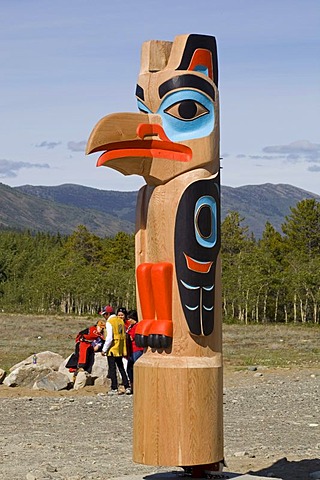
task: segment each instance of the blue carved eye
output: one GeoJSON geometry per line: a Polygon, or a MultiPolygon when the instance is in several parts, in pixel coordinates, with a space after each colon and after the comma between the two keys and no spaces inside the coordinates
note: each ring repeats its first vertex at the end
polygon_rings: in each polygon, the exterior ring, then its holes
{"type": "Polygon", "coordinates": [[[199,103],[193,100],[183,100],[167,108],[164,112],[165,113],[173,117],[183,121],[191,121],[203,115],[207,115],[209,112],[209,110],[199,103]]]}
{"type": "Polygon", "coordinates": [[[206,248],[212,248],[215,244],[217,240],[217,208],[215,199],[211,196],[202,196],[196,203],[194,213],[194,220],[195,234],[197,242],[202,246],[206,248]]]}
{"type": "Polygon", "coordinates": [[[157,112],[162,118],[163,127],[166,134],[171,141],[181,141],[199,138],[207,136],[213,131],[214,125],[214,104],[206,95],[194,90],[189,89],[187,90],[180,90],[172,93],[165,97],[157,112]]]}
{"type": "MultiPolygon", "coordinates": [[[[214,105],[211,99],[205,95],[195,90],[187,89],[189,90],[178,90],[166,96],[160,106],[156,114],[160,115],[162,119],[162,126],[168,138],[173,142],[177,142],[204,137],[209,135],[214,130],[214,105]]],[[[154,113],[143,103],[139,99],[137,103],[140,111],[147,114],[154,113]]]]}

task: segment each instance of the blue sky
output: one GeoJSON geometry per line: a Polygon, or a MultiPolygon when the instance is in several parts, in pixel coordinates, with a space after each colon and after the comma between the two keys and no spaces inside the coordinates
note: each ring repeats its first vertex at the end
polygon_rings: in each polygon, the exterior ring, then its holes
{"type": "Polygon", "coordinates": [[[220,77],[222,184],[232,186],[269,183],[288,183],[320,195],[320,140],[319,136],[320,78],[320,0],[196,0],[143,0],[114,2],[103,0],[0,0],[1,27],[0,32],[0,113],[1,117],[0,140],[0,182],[12,186],[28,184],[37,185],[55,185],[73,183],[109,190],[135,191],[144,183],[140,177],[125,177],[111,169],[94,167],[98,156],[84,156],[84,146],[95,123],[103,116],[116,111],[137,111],[134,90],[140,63],[140,50],[143,42],[150,39],[171,40],[178,34],[201,33],[217,36],[220,77]]]}

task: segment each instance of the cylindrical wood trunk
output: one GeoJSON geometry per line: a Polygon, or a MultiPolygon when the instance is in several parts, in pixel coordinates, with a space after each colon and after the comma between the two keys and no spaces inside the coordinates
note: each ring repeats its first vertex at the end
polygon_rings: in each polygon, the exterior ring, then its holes
{"type": "Polygon", "coordinates": [[[135,462],[152,465],[179,466],[206,464],[217,462],[223,460],[223,449],[222,374],[221,355],[217,354],[212,357],[175,357],[161,354],[156,357],[151,353],[147,353],[140,358],[135,366],[135,384],[137,388],[134,394],[134,437],[133,458],[135,462]]]}

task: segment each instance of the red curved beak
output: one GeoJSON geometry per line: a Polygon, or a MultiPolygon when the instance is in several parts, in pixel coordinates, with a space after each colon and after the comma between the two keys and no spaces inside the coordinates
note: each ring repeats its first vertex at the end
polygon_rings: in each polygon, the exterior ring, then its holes
{"type": "Polygon", "coordinates": [[[134,157],[161,158],[182,162],[187,162],[191,160],[192,156],[192,150],[187,146],[173,142],[167,137],[161,125],[157,124],[138,124],[136,132],[138,139],[121,141],[108,143],[102,146],[105,151],[98,159],[97,166],[105,165],[108,161],[121,158],[134,157]]]}

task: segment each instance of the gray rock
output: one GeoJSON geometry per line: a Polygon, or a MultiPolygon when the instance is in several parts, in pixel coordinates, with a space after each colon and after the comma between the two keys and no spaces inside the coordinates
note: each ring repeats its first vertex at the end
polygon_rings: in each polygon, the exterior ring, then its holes
{"type": "Polygon", "coordinates": [[[103,377],[99,377],[95,379],[94,385],[99,387],[103,387],[107,388],[111,386],[111,380],[105,376],[103,377]]]}
{"type": "Polygon", "coordinates": [[[108,368],[107,361],[106,357],[102,356],[100,352],[95,353],[95,358],[91,374],[92,377],[98,378],[102,377],[106,377],[108,373],[108,368]]]}
{"type": "MultiPolygon", "coordinates": [[[[95,359],[90,376],[87,376],[86,385],[96,385],[97,379],[103,379],[107,377],[108,372],[108,368],[106,358],[102,356],[100,352],[95,353],[95,359]]],[[[69,359],[71,355],[70,355],[66,359],[62,361],[59,367],[58,371],[68,376],[71,382],[73,380],[73,373],[70,373],[68,369],[65,366],[69,359]]],[[[104,386],[104,380],[100,380],[102,381],[97,383],[104,386]]]]}
{"type": "Polygon", "coordinates": [[[54,371],[41,378],[40,378],[34,383],[33,388],[35,390],[58,391],[62,390],[67,389],[70,382],[68,376],[65,375],[59,372],[54,371]]]}
{"type": "Polygon", "coordinates": [[[315,480],[319,480],[320,478],[320,470],[318,471],[316,471],[309,474],[310,479],[315,480]]]}
{"type": "Polygon", "coordinates": [[[0,384],[2,383],[6,375],[6,372],[2,369],[0,367],[0,384]]]}
{"type": "Polygon", "coordinates": [[[63,374],[67,375],[70,381],[73,381],[73,373],[68,371],[70,370],[69,369],[65,367],[69,359],[72,354],[70,354],[66,359],[61,362],[59,366],[58,371],[59,372],[63,374]]]}
{"type": "Polygon", "coordinates": [[[37,480],[37,478],[34,474],[29,472],[28,474],[27,472],[26,479],[27,480],[37,480]]]}
{"type": "Polygon", "coordinates": [[[32,388],[35,382],[39,379],[44,377],[53,371],[51,368],[39,365],[26,365],[18,368],[13,371],[4,379],[3,384],[12,387],[21,386],[29,388],[32,388]]]}
{"type": "MultiPolygon", "coordinates": [[[[36,365],[43,366],[47,367],[53,370],[57,371],[63,360],[62,356],[56,353],[48,351],[44,351],[36,354],[36,365]]],[[[22,366],[33,365],[33,354],[24,360],[15,365],[10,368],[10,372],[11,372],[22,366]]]]}
{"type": "Polygon", "coordinates": [[[87,376],[88,376],[87,372],[83,371],[79,371],[76,377],[74,384],[74,389],[77,390],[78,390],[85,387],[87,384],[87,376]]]}
{"type": "Polygon", "coordinates": [[[249,453],[246,451],[238,451],[234,453],[235,458],[236,457],[240,457],[249,456],[249,453]]]}

